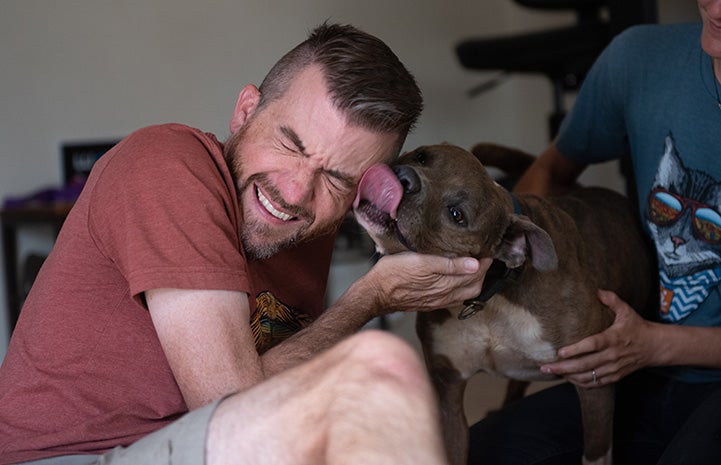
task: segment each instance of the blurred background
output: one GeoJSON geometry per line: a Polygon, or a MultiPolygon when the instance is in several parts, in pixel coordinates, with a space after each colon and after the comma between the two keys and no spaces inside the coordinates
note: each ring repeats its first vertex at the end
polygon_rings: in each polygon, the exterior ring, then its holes
{"type": "MultiPolygon", "coordinates": [[[[81,164],[92,146],[113,143],[143,125],[178,121],[216,134],[221,140],[229,135],[228,124],[238,92],[247,83],[259,84],[271,65],[284,53],[306,37],[308,31],[325,20],[353,24],[385,40],[416,77],[425,97],[425,110],[415,131],[409,138],[405,148],[446,141],[466,147],[482,141],[511,145],[538,154],[549,142],[548,118],[555,105],[552,82],[545,75],[532,73],[501,76],[498,70],[469,69],[461,65],[455,49],[460,42],[472,38],[513,36],[577,23],[575,12],[548,11],[529,8],[511,0],[363,0],[62,0],[1,0],[0,11],[0,198],[7,202],[68,184],[67,151],[81,164]],[[468,90],[501,78],[499,83],[471,98],[468,90]]],[[[0,361],[4,356],[10,332],[7,279],[9,272],[23,292],[25,267],[33,267],[32,257],[46,255],[52,246],[58,221],[15,222],[6,214],[3,223],[4,250],[0,275],[0,361]],[[15,242],[12,261],[6,254],[10,234],[15,242]]],[[[332,269],[330,301],[371,264],[367,255],[350,253],[343,244],[332,269]]],[[[657,22],[695,21],[699,16],[693,0],[657,0],[657,22]]],[[[583,182],[624,189],[617,165],[599,165],[584,176],[583,182]]],[[[407,331],[407,321],[390,321],[400,331],[407,331]]],[[[573,92],[563,94],[564,103],[572,104],[573,92]]]]}

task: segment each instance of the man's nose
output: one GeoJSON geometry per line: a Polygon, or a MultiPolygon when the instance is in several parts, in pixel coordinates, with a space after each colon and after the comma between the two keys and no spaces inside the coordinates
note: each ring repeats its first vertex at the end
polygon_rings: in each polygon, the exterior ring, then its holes
{"type": "Polygon", "coordinates": [[[285,201],[292,205],[297,205],[302,206],[313,200],[318,176],[314,170],[298,167],[297,169],[293,169],[288,172],[284,185],[283,193],[285,201]]]}

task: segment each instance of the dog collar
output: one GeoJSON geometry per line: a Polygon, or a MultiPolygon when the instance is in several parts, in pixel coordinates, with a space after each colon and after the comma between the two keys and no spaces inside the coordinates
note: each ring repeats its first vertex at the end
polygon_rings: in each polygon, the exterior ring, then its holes
{"type": "MultiPolygon", "coordinates": [[[[470,300],[464,301],[465,308],[458,315],[458,320],[464,320],[470,318],[483,308],[486,302],[496,294],[502,291],[512,282],[517,281],[523,269],[523,265],[516,268],[508,268],[504,262],[498,259],[494,259],[486,274],[483,289],[479,296],[470,300]]],[[[515,214],[522,214],[521,208],[515,197],[509,191],[509,195],[512,201],[515,214]]]]}
{"type": "Polygon", "coordinates": [[[486,274],[482,291],[476,298],[462,302],[466,306],[458,315],[458,320],[464,320],[470,318],[483,308],[488,300],[490,300],[493,296],[507,288],[511,283],[517,281],[523,270],[523,265],[516,268],[510,268],[502,261],[498,259],[494,259],[486,274]]]}
{"type": "Polygon", "coordinates": [[[509,191],[509,195],[511,199],[513,205],[514,213],[519,215],[523,214],[522,210],[515,196],[510,192],[509,191]]]}

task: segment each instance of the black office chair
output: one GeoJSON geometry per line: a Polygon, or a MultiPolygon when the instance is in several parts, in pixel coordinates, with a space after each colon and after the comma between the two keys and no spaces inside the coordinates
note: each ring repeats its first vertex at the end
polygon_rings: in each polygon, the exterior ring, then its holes
{"type": "MultiPolygon", "coordinates": [[[[566,111],[564,103],[564,93],[578,89],[591,66],[599,54],[608,44],[614,35],[633,24],[655,22],[657,18],[656,0],[514,0],[517,4],[534,9],[561,11],[576,11],[576,22],[569,26],[505,37],[481,37],[464,40],[456,48],[457,56],[464,67],[473,70],[498,70],[507,75],[514,73],[544,74],[551,81],[553,89],[553,110],[549,117],[549,132],[551,139],[555,136],[566,111]]],[[[495,79],[472,89],[470,93],[475,95],[492,87],[500,81],[495,79]]]]}

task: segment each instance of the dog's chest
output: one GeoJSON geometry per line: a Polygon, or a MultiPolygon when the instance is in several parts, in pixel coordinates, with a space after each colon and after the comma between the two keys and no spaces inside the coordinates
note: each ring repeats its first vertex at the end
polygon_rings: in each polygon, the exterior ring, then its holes
{"type": "Polygon", "coordinates": [[[539,368],[540,364],[556,359],[556,348],[544,338],[543,329],[536,317],[525,309],[513,304],[498,294],[489,301],[483,309],[467,320],[460,320],[456,317],[464,307],[460,307],[451,310],[452,317],[430,328],[434,354],[446,356],[466,380],[479,371],[484,371],[515,379],[528,380],[546,380],[554,378],[541,374],[539,368]]]}

